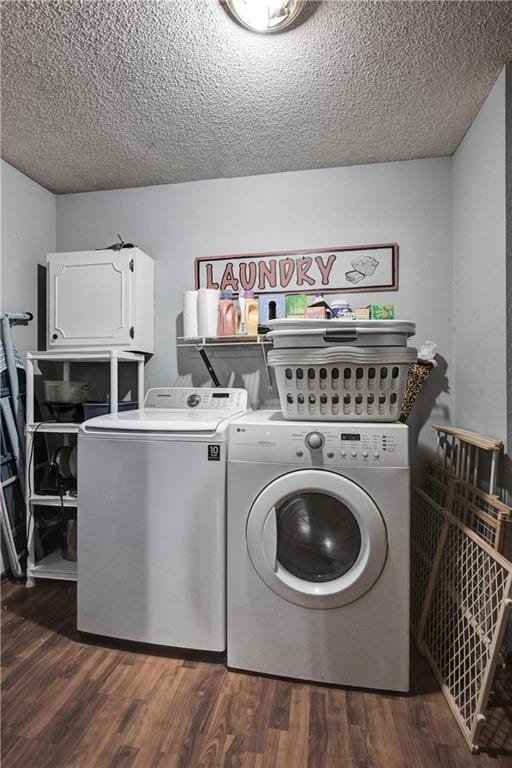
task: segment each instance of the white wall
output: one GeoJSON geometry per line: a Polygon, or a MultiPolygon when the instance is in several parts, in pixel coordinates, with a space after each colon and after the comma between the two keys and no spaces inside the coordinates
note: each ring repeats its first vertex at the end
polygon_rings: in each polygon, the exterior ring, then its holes
{"type": "Polygon", "coordinates": [[[508,443],[509,465],[512,472],[512,437],[512,61],[506,65],[505,72],[505,92],[505,117],[506,169],[506,302],[507,324],[507,398],[508,443]]]}
{"type": "MultiPolygon", "coordinates": [[[[54,195],[2,160],[0,180],[1,192],[1,310],[10,312],[31,311],[36,318],[37,300],[37,265],[45,263],[46,253],[55,250],[56,240],[56,208],[54,195]]],[[[16,347],[23,353],[30,349],[37,348],[36,321],[27,326],[18,326],[14,328],[13,335],[16,347]]]]}
{"type": "MultiPolygon", "coordinates": [[[[183,290],[193,286],[193,264],[194,256],[398,241],[400,248],[400,292],[354,295],[358,305],[375,301],[396,303],[399,317],[417,321],[417,340],[435,339],[451,370],[451,158],[443,158],[370,165],[110,191],[68,195],[57,198],[57,250],[62,251],[102,247],[114,241],[117,233],[138,244],[156,260],[156,355],[147,368],[148,384],[161,385],[172,383],[176,375],[175,322],[181,310],[183,290]]],[[[450,394],[443,393],[434,409],[435,418],[450,417],[450,394]]],[[[439,371],[438,386],[448,385],[439,371]]]]}
{"type": "MultiPolygon", "coordinates": [[[[56,221],[55,196],[2,160],[0,167],[1,207],[1,310],[11,312],[30,311],[36,319],[37,302],[37,264],[45,262],[46,252],[55,250],[56,240],[56,221]]],[[[36,320],[26,326],[17,326],[13,328],[13,337],[16,348],[23,354],[29,349],[36,349],[37,332],[36,320]]],[[[0,552],[0,572],[4,570],[3,560],[0,552]]]]}
{"type": "Polygon", "coordinates": [[[481,109],[454,156],[453,163],[453,276],[455,423],[460,426],[507,440],[506,298],[506,181],[505,158],[506,143],[505,112],[505,69],[499,77],[481,109]]]}

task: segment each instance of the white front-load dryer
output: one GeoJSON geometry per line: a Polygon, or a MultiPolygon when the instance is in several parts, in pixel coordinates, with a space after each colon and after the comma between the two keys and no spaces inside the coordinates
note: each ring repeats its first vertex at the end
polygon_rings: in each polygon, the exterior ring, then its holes
{"type": "Polygon", "coordinates": [[[402,691],[409,690],[409,514],[410,480],[407,427],[400,424],[363,424],[294,422],[284,421],[279,413],[268,411],[245,415],[230,424],[228,471],[228,613],[227,660],[230,667],[269,674],[351,686],[402,691]]]}

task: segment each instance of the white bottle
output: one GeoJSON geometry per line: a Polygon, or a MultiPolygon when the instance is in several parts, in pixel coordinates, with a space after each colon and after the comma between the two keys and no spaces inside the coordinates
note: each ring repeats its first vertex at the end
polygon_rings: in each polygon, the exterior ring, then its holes
{"type": "Polygon", "coordinates": [[[335,299],[331,304],[332,319],[343,320],[349,320],[356,319],[355,313],[354,313],[349,304],[348,300],[344,299],[335,299]]]}

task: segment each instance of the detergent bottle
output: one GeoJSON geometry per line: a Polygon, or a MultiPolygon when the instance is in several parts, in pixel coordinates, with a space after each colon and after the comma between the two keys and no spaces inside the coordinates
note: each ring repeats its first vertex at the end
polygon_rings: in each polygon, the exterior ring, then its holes
{"type": "Polygon", "coordinates": [[[222,291],[221,294],[218,306],[218,313],[217,336],[235,336],[237,332],[237,325],[238,313],[236,303],[230,291],[222,291]]]}
{"type": "Polygon", "coordinates": [[[245,326],[247,335],[254,336],[258,335],[259,313],[259,304],[257,299],[252,291],[245,291],[245,326]]]}

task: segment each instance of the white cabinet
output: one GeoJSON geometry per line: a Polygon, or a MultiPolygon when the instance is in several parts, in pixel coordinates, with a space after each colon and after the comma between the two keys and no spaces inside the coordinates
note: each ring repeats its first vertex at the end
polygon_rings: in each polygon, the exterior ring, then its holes
{"type": "Polygon", "coordinates": [[[153,260],[138,248],[115,250],[103,250],[47,254],[47,273],[48,296],[47,349],[52,350],[108,348],[149,353],[153,353],[154,295],[154,275],[153,260]]]}

